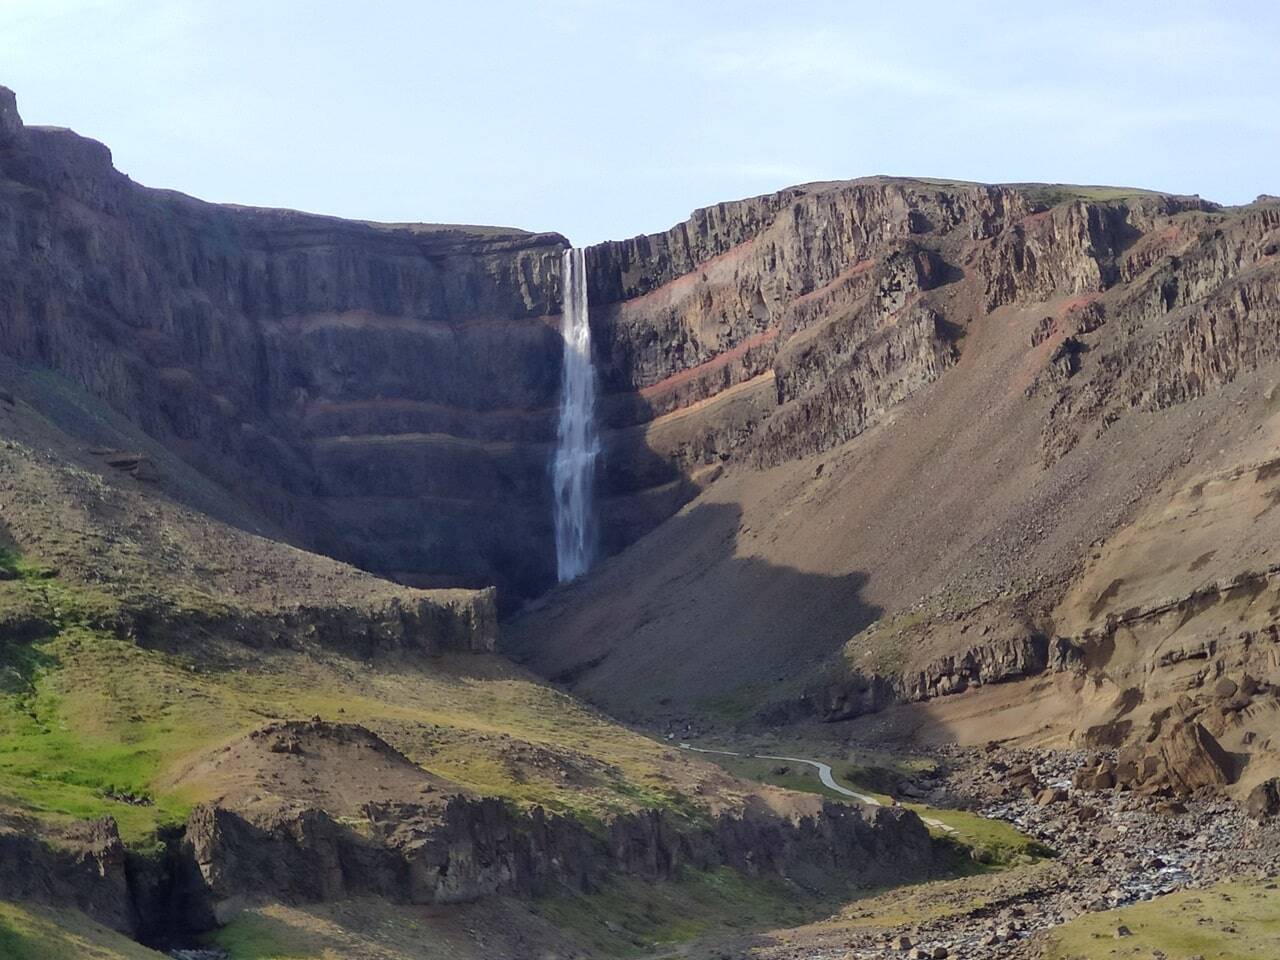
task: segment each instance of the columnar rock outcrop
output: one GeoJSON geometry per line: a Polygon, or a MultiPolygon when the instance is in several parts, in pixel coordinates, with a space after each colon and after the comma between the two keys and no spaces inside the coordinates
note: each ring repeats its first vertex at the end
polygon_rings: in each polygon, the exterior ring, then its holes
{"type": "Polygon", "coordinates": [[[823,801],[811,814],[789,818],[768,812],[719,815],[699,824],[656,810],[616,815],[599,832],[570,817],[547,814],[540,807],[523,813],[497,798],[456,797],[442,804],[372,803],[363,810],[365,822],[359,830],[318,808],[284,806],[253,816],[217,805],[198,805],[182,830],[171,833],[165,858],[153,861],[125,851],[112,820],[72,827],[59,850],[36,838],[0,827],[0,897],[76,907],[106,926],[146,939],[185,936],[215,927],[257,896],[295,905],[374,896],[400,903],[429,904],[464,903],[495,895],[531,897],[561,888],[588,893],[621,876],[670,881],[686,869],[730,867],[749,876],[776,877],[817,869],[828,879],[859,883],[903,882],[928,876],[936,865],[929,832],[913,811],[883,807],[865,812],[854,806],[823,801]]]}
{"type": "Polygon", "coordinates": [[[886,674],[856,669],[841,673],[837,678],[816,687],[806,695],[806,702],[820,718],[827,721],[844,720],[879,711],[894,703],[927,701],[934,698],[963,692],[971,687],[1023,679],[1037,675],[1058,664],[1051,662],[1049,638],[1028,632],[971,646],[958,655],[946,655],[927,663],[921,668],[886,674]]]}
{"type": "Polygon", "coordinates": [[[934,863],[928,830],[913,813],[899,808],[878,808],[867,814],[847,804],[823,803],[814,815],[786,819],[773,814],[720,815],[700,827],[655,810],[615,816],[599,836],[574,819],[541,811],[517,812],[499,800],[457,798],[440,808],[400,804],[367,807],[371,835],[363,836],[318,810],[285,811],[251,820],[228,810],[205,806],[193,812],[182,845],[182,860],[195,868],[186,891],[197,903],[186,908],[187,916],[216,915],[257,891],[287,902],[322,902],[356,894],[385,896],[395,901],[428,904],[465,902],[496,894],[534,896],[560,886],[589,893],[610,878],[674,879],[684,868],[711,869],[727,866],[753,876],[787,875],[798,869],[820,869],[832,876],[868,882],[892,877],[896,882],[926,876],[934,863]]]}

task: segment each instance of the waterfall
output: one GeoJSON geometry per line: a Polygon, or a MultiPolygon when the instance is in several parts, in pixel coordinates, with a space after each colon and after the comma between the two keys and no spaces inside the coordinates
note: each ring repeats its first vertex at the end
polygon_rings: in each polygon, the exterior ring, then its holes
{"type": "Polygon", "coordinates": [[[585,260],[583,249],[568,249],[563,252],[562,273],[563,296],[561,330],[564,343],[558,441],[552,467],[558,580],[563,583],[584,574],[592,562],[595,544],[592,510],[595,463],[600,448],[594,425],[595,373],[592,365],[585,260]]]}

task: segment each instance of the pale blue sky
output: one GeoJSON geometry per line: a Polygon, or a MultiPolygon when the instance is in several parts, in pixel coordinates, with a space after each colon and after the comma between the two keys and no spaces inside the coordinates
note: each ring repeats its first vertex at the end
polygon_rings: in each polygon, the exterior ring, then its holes
{"type": "Polygon", "coordinates": [[[15,88],[26,121],[67,126],[112,146],[117,166],[145,185],[176,188],[210,200],[288,207],[366,219],[490,223],[560,231],[579,244],[664,229],[700,206],[808,181],[882,173],[982,180],[1045,180],[1146,186],[1237,203],[1280,188],[1280,6],[1267,0],[1244,2],[888,2],[612,0],[410,2],[406,0],[0,0],[0,83],[15,88]]]}

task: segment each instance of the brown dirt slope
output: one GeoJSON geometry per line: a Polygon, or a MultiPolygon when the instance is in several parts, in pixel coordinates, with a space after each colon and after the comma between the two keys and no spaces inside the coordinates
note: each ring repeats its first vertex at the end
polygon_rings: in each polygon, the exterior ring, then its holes
{"type": "Polygon", "coordinates": [[[417,765],[372,732],[359,725],[312,720],[274,722],[192,760],[172,777],[171,788],[193,790],[220,806],[249,812],[258,806],[275,806],[283,802],[321,809],[339,817],[356,817],[367,803],[408,802],[428,803],[447,789],[462,793],[459,787],[417,765]]]}

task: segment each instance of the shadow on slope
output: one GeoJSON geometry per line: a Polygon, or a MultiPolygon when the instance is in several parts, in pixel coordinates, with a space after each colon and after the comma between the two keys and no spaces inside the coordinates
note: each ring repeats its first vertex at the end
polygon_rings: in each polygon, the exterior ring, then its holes
{"type": "MultiPolygon", "coordinates": [[[[115,467],[111,454],[129,450],[137,460],[148,461],[153,473],[146,478],[148,485],[188,507],[242,530],[283,540],[281,532],[251,506],[203,474],[102,400],[96,398],[54,371],[19,362],[0,353],[0,380],[15,398],[13,424],[20,424],[35,436],[43,436],[50,425],[74,445],[82,445],[81,454],[115,467]]],[[[7,543],[8,530],[0,524],[0,549],[7,543]]],[[[6,424],[6,435],[24,436],[6,424]]]]}
{"type": "Polygon", "coordinates": [[[767,700],[772,700],[853,635],[879,617],[882,611],[860,596],[867,575],[859,570],[837,575],[811,573],[738,553],[743,511],[734,503],[701,503],[682,512],[643,538],[645,556],[661,558],[661,563],[639,571],[622,557],[607,560],[587,578],[559,588],[525,608],[503,631],[506,653],[590,699],[607,690],[610,709],[633,715],[651,715],[670,700],[695,701],[724,719],[742,719],[767,700]],[[730,635],[718,635],[727,621],[738,626],[730,635]],[[717,634],[717,644],[702,644],[700,638],[717,634]],[[549,631],[556,631],[556,644],[544,643],[549,631]],[[630,630],[618,631],[618,623],[630,624],[630,630]]]}

